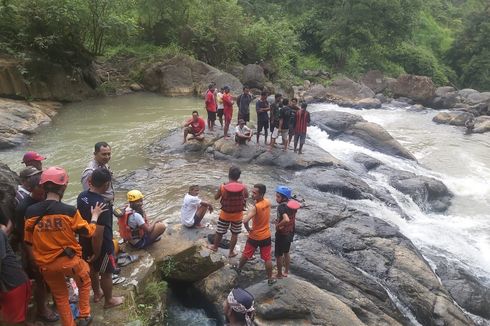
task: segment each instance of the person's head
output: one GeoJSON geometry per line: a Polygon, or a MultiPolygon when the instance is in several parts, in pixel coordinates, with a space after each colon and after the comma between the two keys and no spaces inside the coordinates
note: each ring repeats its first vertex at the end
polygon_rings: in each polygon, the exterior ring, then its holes
{"type": "Polygon", "coordinates": [[[229,93],[230,91],[230,87],[228,86],[224,86],[223,89],[225,93],[229,93]]]}
{"type": "Polygon", "coordinates": [[[276,202],[281,203],[287,201],[291,198],[291,190],[289,187],[280,185],[278,186],[277,186],[275,190],[276,192],[276,202]]]}
{"type": "Polygon", "coordinates": [[[144,197],[142,193],[138,190],[132,190],[127,193],[127,199],[131,208],[138,211],[141,210],[141,209],[143,205],[143,199],[144,197]]]}
{"type": "Polygon", "coordinates": [[[279,103],[280,102],[282,101],[282,94],[278,93],[276,93],[275,96],[275,102],[279,103]]]}
{"type": "Polygon", "coordinates": [[[46,158],[42,156],[41,155],[34,151],[29,151],[24,154],[22,161],[26,166],[27,167],[31,166],[39,170],[42,170],[42,161],[46,158]]]}
{"type": "Polygon", "coordinates": [[[242,127],[246,124],[244,119],[240,119],[238,120],[238,124],[241,128],[242,127]]]}
{"type": "Polygon", "coordinates": [[[249,88],[245,86],[244,88],[243,86],[243,93],[245,94],[249,94],[250,90],[249,88]]]}
{"type": "Polygon", "coordinates": [[[45,190],[46,194],[53,193],[58,195],[61,199],[68,184],[69,179],[66,171],[61,167],[55,166],[47,169],[42,172],[39,183],[45,190]]]}
{"type": "Polygon", "coordinates": [[[229,168],[229,172],[228,176],[230,180],[232,180],[236,181],[240,178],[241,174],[241,169],[237,166],[232,166],[229,168]]]}
{"type": "Polygon", "coordinates": [[[192,185],[189,187],[189,191],[188,193],[192,196],[197,196],[199,193],[199,185],[192,185]]]}
{"type": "Polygon", "coordinates": [[[264,101],[267,99],[268,93],[266,91],[262,91],[260,95],[261,100],[264,101]]]}
{"type": "Polygon", "coordinates": [[[39,173],[32,176],[28,179],[28,185],[27,189],[31,192],[31,197],[36,200],[40,201],[45,199],[46,193],[43,187],[40,183],[41,177],[41,173],[39,173]]]}
{"type": "Polygon", "coordinates": [[[198,110],[197,112],[196,110],[192,112],[192,120],[195,122],[197,122],[199,118],[199,115],[198,110]]]}
{"type": "Polygon", "coordinates": [[[32,166],[27,166],[27,167],[20,171],[19,175],[20,181],[23,187],[30,191],[31,191],[29,188],[29,179],[35,175],[40,174],[43,172],[32,166]]]}
{"type": "Polygon", "coordinates": [[[302,110],[306,110],[308,105],[307,104],[306,102],[302,102],[301,104],[301,108],[302,110]]]}
{"type": "Polygon", "coordinates": [[[283,106],[288,106],[289,104],[289,99],[286,98],[285,97],[282,101],[283,106]]]}
{"type": "Polygon", "coordinates": [[[254,302],[254,298],[252,294],[245,290],[237,287],[233,289],[225,300],[223,306],[223,310],[225,315],[225,319],[232,325],[243,324],[249,325],[253,325],[253,321],[255,316],[254,302]]]}
{"type": "Polygon", "coordinates": [[[111,157],[111,148],[107,142],[101,141],[102,142],[97,142],[94,146],[94,158],[97,163],[101,165],[105,165],[106,164],[110,161],[111,157]]]}
{"type": "Polygon", "coordinates": [[[110,185],[110,183],[112,180],[112,176],[109,170],[105,168],[96,168],[92,173],[89,178],[89,185],[91,186],[91,190],[97,193],[101,194],[105,192],[109,189],[110,185]]]}
{"type": "Polygon", "coordinates": [[[258,183],[260,184],[255,184],[253,189],[252,190],[252,197],[255,201],[259,201],[262,200],[265,194],[266,190],[266,186],[263,184],[258,183]]]}
{"type": "Polygon", "coordinates": [[[209,91],[214,92],[215,88],[215,84],[213,83],[212,83],[208,85],[208,90],[211,90],[209,91]]]}
{"type": "Polygon", "coordinates": [[[291,105],[296,106],[298,102],[297,98],[292,98],[291,101],[291,105]]]}

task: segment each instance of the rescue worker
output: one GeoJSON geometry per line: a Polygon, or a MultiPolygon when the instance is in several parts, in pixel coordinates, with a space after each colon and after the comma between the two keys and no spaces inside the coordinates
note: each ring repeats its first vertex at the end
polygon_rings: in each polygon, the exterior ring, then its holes
{"type": "Polygon", "coordinates": [[[106,210],[104,203],[98,203],[93,207],[90,224],[82,218],[78,210],[74,207],[61,202],[64,193],[68,184],[68,175],[62,167],[50,167],[41,174],[40,183],[46,191],[46,199],[28,207],[26,212],[25,231],[24,239],[42,275],[52,292],[63,326],[82,326],[89,325],[91,321],[89,298],[91,286],[88,264],[81,258],[82,250],[76,238],[76,233],[80,236],[90,237],[94,234],[99,215],[106,210]],[[69,304],[69,293],[66,283],[67,276],[73,278],[79,290],[79,315],[76,325],[69,304]]]}
{"type": "Polygon", "coordinates": [[[162,234],[165,232],[166,228],[165,224],[161,222],[154,222],[150,224],[147,220],[146,213],[143,208],[143,194],[138,190],[132,190],[127,193],[127,197],[129,204],[128,210],[127,224],[131,231],[131,238],[128,242],[136,248],[141,249],[146,248],[154,242],[160,240],[162,234]]]}

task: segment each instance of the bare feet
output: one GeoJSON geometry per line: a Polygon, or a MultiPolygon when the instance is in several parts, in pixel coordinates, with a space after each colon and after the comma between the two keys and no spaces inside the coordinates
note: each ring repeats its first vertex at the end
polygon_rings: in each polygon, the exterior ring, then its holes
{"type": "Polygon", "coordinates": [[[105,302],[104,307],[104,309],[109,309],[120,305],[124,303],[124,297],[120,296],[121,297],[113,297],[109,300],[105,302]]]}
{"type": "Polygon", "coordinates": [[[204,228],[205,228],[205,225],[204,225],[200,223],[196,225],[194,225],[194,227],[199,229],[204,228]]]}
{"type": "Polygon", "coordinates": [[[101,289],[98,294],[95,294],[94,292],[94,298],[93,296],[94,303],[98,303],[104,296],[103,292],[101,289]]]}
{"type": "Polygon", "coordinates": [[[212,251],[215,252],[217,252],[218,248],[214,247],[214,245],[207,245],[207,248],[212,251]]]}
{"type": "Polygon", "coordinates": [[[228,257],[231,258],[232,258],[238,255],[238,253],[237,253],[233,251],[234,252],[230,252],[228,257]]]}
{"type": "Polygon", "coordinates": [[[282,275],[284,274],[279,274],[279,273],[275,275],[275,278],[277,279],[281,279],[286,276],[282,275]]]}

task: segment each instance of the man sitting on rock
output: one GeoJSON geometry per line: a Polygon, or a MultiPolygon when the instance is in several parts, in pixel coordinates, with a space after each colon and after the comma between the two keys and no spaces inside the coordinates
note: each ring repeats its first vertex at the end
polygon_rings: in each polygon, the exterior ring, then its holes
{"type": "Polygon", "coordinates": [[[253,133],[251,129],[246,126],[246,124],[245,120],[239,118],[238,125],[235,130],[235,142],[240,145],[244,145],[249,141],[251,140],[253,133]]]}
{"type": "Polygon", "coordinates": [[[186,121],[183,125],[184,129],[184,139],[183,144],[185,144],[187,140],[187,135],[188,137],[189,133],[193,136],[189,139],[195,139],[201,141],[204,139],[205,123],[203,119],[199,117],[199,115],[197,111],[193,111],[192,113],[192,117],[186,121]]]}
{"type": "Polygon", "coordinates": [[[198,197],[199,191],[199,185],[191,185],[187,194],[185,194],[181,211],[181,220],[183,225],[189,228],[196,227],[203,227],[200,223],[208,210],[212,214],[213,208],[210,203],[203,201],[198,197]]]}

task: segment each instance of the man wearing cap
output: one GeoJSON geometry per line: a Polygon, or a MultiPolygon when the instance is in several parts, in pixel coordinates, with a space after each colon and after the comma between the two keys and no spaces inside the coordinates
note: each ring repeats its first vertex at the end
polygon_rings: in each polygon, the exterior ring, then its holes
{"type": "Polygon", "coordinates": [[[225,300],[223,304],[223,311],[225,315],[226,324],[232,326],[250,326],[255,325],[253,321],[255,316],[254,302],[254,298],[252,294],[245,290],[241,288],[237,287],[232,290],[229,294],[225,300]]]}
{"type": "Polygon", "coordinates": [[[251,140],[253,133],[251,129],[247,127],[245,123],[246,123],[244,119],[239,119],[238,124],[235,129],[235,142],[240,145],[244,145],[249,141],[251,140]]]}
{"type": "Polygon", "coordinates": [[[30,166],[34,167],[39,170],[42,170],[42,161],[46,158],[42,156],[41,155],[34,151],[29,151],[24,154],[23,159],[21,163],[25,163],[26,167],[30,166]]]}
{"type": "MultiPolygon", "coordinates": [[[[112,170],[108,164],[111,158],[111,148],[107,142],[102,141],[95,144],[94,149],[94,157],[92,161],[90,161],[88,165],[82,173],[81,178],[82,187],[85,191],[89,189],[89,178],[94,170],[98,168],[104,168],[110,171],[112,176],[112,170]]],[[[107,190],[102,196],[105,198],[106,202],[112,204],[114,200],[114,190],[112,180],[107,190]]]]}
{"type": "Polygon", "coordinates": [[[19,185],[18,186],[15,197],[15,206],[17,207],[21,201],[25,198],[30,195],[30,190],[28,190],[29,186],[29,178],[33,176],[42,172],[42,171],[32,166],[28,166],[22,170],[19,174],[21,184],[19,185]]]}

